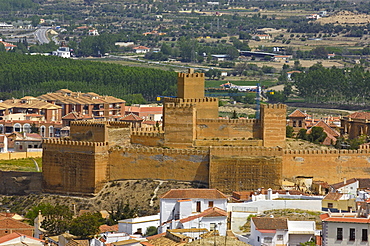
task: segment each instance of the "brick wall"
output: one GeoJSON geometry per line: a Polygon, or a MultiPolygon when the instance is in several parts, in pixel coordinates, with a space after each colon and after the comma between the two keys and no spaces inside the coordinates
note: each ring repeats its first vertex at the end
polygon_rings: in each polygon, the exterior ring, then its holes
{"type": "Polygon", "coordinates": [[[89,194],[94,193],[101,189],[108,178],[107,176],[108,170],[108,144],[101,142],[82,142],[74,141],[52,140],[44,140],[43,145],[43,189],[48,192],[49,191],[64,193],[82,193],[89,194]]]}
{"type": "Polygon", "coordinates": [[[208,183],[208,171],[209,158],[208,151],[193,150],[175,149],[151,148],[126,148],[111,150],[109,158],[109,172],[110,180],[127,179],[160,179],[167,180],[194,181],[204,183],[208,183]]]}

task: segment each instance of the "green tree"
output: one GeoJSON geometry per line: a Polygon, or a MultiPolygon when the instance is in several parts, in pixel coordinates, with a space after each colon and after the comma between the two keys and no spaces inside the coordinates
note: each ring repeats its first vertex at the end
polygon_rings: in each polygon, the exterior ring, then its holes
{"type": "Polygon", "coordinates": [[[292,126],[288,126],[287,124],[286,129],[286,137],[291,138],[293,137],[294,129],[292,126]]]}
{"type": "Polygon", "coordinates": [[[155,226],[151,226],[147,228],[146,231],[145,235],[146,237],[151,236],[158,234],[157,229],[155,226]]]}
{"type": "Polygon", "coordinates": [[[307,140],[307,129],[300,129],[298,133],[297,134],[296,138],[298,139],[307,140]]]}
{"type": "Polygon", "coordinates": [[[310,142],[318,144],[323,142],[326,139],[327,135],[322,127],[312,127],[311,130],[310,134],[307,135],[307,138],[310,142]]]}
{"type": "Polygon", "coordinates": [[[70,224],[69,227],[70,232],[74,235],[83,238],[87,238],[88,236],[92,236],[98,233],[99,231],[99,226],[103,224],[103,220],[100,213],[96,212],[98,213],[86,213],[80,216],[73,219],[70,224]]]}
{"type": "Polygon", "coordinates": [[[56,235],[63,233],[69,229],[69,224],[71,220],[73,215],[71,211],[67,206],[63,205],[56,205],[54,206],[47,206],[46,210],[42,212],[42,215],[46,218],[41,222],[41,227],[46,230],[49,236],[56,235]]]}

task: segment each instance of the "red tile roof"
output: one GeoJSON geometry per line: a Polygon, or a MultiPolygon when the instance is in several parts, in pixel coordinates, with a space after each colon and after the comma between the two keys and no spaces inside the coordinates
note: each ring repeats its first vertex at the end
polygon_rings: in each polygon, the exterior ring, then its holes
{"type": "Polygon", "coordinates": [[[27,235],[16,232],[13,232],[13,233],[0,237],[0,244],[17,238],[23,236],[28,238],[31,239],[41,242],[44,242],[44,240],[41,240],[27,235]]]}
{"type": "Polygon", "coordinates": [[[357,182],[357,179],[356,178],[352,178],[352,179],[347,180],[345,184],[344,185],[344,181],[337,183],[331,185],[331,187],[335,188],[333,189],[338,189],[350,184],[357,182]]]}
{"type": "Polygon", "coordinates": [[[211,207],[213,208],[209,208],[198,214],[193,216],[190,216],[186,218],[180,219],[181,224],[182,223],[185,223],[193,220],[198,218],[205,217],[227,217],[227,213],[226,211],[221,209],[217,207],[211,207]]]}
{"type": "Polygon", "coordinates": [[[225,195],[221,192],[216,189],[172,189],[166,193],[159,198],[166,199],[187,199],[196,198],[215,199],[227,199],[227,196],[225,195]]]}
{"type": "Polygon", "coordinates": [[[353,113],[347,116],[348,118],[357,119],[370,119],[370,112],[356,112],[354,113],[353,113]]]}
{"type": "Polygon", "coordinates": [[[253,217],[252,220],[257,230],[287,230],[288,228],[287,218],[280,218],[260,217],[253,217]]]}
{"type": "Polygon", "coordinates": [[[139,47],[135,47],[132,49],[139,50],[140,49],[141,50],[145,50],[150,49],[150,48],[143,46],[137,46],[139,47]]]}
{"type": "Polygon", "coordinates": [[[125,117],[120,118],[120,121],[142,121],[144,120],[140,117],[132,113],[129,114],[124,116],[125,117]]]}
{"type": "Polygon", "coordinates": [[[340,200],[340,198],[345,194],[340,193],[336,193],[332,192],[328,194],[322,199],[325,200],[332,200],[336,201],[340,200]]]}
{"type": "Polygon", "coordinates": [[[303,113],[301,110],[297,109],[291,113],[288,117],[292,117],[305,118],[307,117],[307,114],[303,113]]]}
{"type": "Polygon", "coordinates": [[[102,225],[99,227],[100,233],[109,232],[118,232],[118,224],[110,226],[108,225],[102,225]]]}

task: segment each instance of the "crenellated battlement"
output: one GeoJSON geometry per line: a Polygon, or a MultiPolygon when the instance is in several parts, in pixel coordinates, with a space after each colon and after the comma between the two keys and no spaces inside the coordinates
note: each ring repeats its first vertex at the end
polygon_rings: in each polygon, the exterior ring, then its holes
{"type": "Polygon", "coordinates": [[[114,151],[120,152],[137,153],[156,154],[154,155],[161,154],[167,154],[186,155],[208,155],[210,151],[191,149],[170,149],[151,147],[141,147],[135,148],[131,147],[121,148],[116,147],[111,149],[111,152],[114,151]]]}
{"type": "Polygon", "coordinates": [[[211,154],[220,155],[231,156],[229,155],[236,156],[248,155],[255,156],[281,156],[283,153],[283,149],[278,147],[271,147],[249,146],[243,146],[239,147],[233,146],[211,146],[210,148],[211,154]]]}
{"type": "Polygon", "coordinates": [[[148,132],[163,133],[163,132],[162,128],[158,128],[160,129],[153,127],[141,127],[137,128],[133,128],[131,129],[131,133],[144,132],[148,132]]]}
{"type": "Polygon", "coordinates": [[[113,128],[128,128],[130,127],[131,123],[125,122],[109,121],[107,125],[108,127],[113,128]]]}
{"type": "Polygon", "coordinates": [[[91,127],[95,127],[100,128],[98,127],[104,128],[107,124],[107,122],[100,122],[84,121],[71,121],[70,124],[71,127],[76,126],[91,127]]]}
{"type": "Polygon", "coordinates": [[[131,132],[132,136],[143,137],[149,137],[162,138],[164,137],[164,133],[162,132],[142,132],[138,131],[140,132],[131,132]]]}
{"type": "Polygon", "coordinates": [[[179,104],[171,103],[166,103],[164,106],[165,108],[170,109],[190,109],[194,108],[194,105],[192,104],[187,104],[183,103],[179,104]]]}
{"type": "Polygon", "coordinates": [[[96,147],[103,146],[107,146],[110,144],[107,142],[97,142],[79,141],[62,140],[58,139],[44,139],[43,142],[43,144],[54,145],[67,146],[79,146],[96,147]]]}
{"type": "Polygon", "coordinates": [[[323,150],[284,150],[284,154],[289,155],[326,155],[331,154],[338,155],[357,154],[369,154],[370,152],[370,148],[366,149],[350,150],[339,150],[335,149],[323,150]]]}
{"type": "Polygon", "coordinates": [[[198,119],[197,122],[198,124],[207,123],[218,123],[223,124],[227,123],[232,124],[242,124],[259,123],[260,121],[261,120],[253,119],[198,119]]]}
{"type": "Polygon", "coordinates": [[[261,104],[261,107],[268,109],[285,109],[286,111],[287,106],[284,104],[261,104]]]}
{"type": "Polygon", "coordinates": [[[178,73],[178,78],[202,78],[206,77],[204,75],[204,73],[178,73]]]}
{"type": "Polygon", "coordinates": [[[202,98],[165,98],[165,102],[183,103],[200,103],[217,102],[218,100],[219,99],[212,97],[206,97],[202,98]]]}

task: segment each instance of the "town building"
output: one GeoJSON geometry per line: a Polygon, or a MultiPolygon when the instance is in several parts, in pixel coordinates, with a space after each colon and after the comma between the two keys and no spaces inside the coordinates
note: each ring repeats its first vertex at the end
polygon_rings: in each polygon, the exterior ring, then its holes
{"type": "Polygon", "coordinates": [[[118,229],[120,233],[126,233],[129,235],[137,234],[141,235],[145,235],[147,231],[146,230],[150,227],[154,226],[152,227],[158,228],[160,224],[160,218],[159,214],[155,215],[147,216],[135,218],[131,218],[118,221],[118,229]]]}
{"type": "Polygon", "coordinates": [[[359,213],[330,213],[330,212],[320,216],[323,224],[322,228],[323,246],[346,245],[369,245],[369,241],[370,221],[369,217],[365,214],[359,215],[359,213]]]}
{"type": "Polygon", "coordinates": [[[13,233],[0,237],[0,246],[25,246],[23,245],[32,246],[43,246],[45,245],[45,241],[37,238],[34,238],[28,235],[22,234],[17,232],[13,232],[13,233]]]}
{"type": "Polygon", "coordinates": [[[135,53],[144,54],[149,52],[150,50],[150,48],[143,46],[136,46],[138,47],[134,47],[133,49],[135,53]]]}
{"type": "Polygon", "coordinates": [[[66,120],[62,125],[69,125],[70,120],[97,119],[103,119],[108,120],[116,116],[121,116],[121,117],[125,115],[125,101],[121,99],[116,98],[112,96],[102,96],[92,92],[86,93],[77,92],[73,92],[67,89],[62,89],[53,93],[49,93],[39,96],[38,99],[42,100],[61,107],[61,113],[62,117],[66,117],[69,114],[74,114],[67,118],[63,118],[66,120]]]}
{"type": "Polygon", "coordinates": [[[353,139],[362,135],[370,135],[370,112],[356,112],[346,116],[342,117],[341,119],[342,135],[351,139],[353,139]]]}
{"type": "Polygon", "coordinates": [[[285,218],[256,217],[252,217],[251,222],[251,233],[249,239],[249,243],[254,246],[259,246],[264,245],[268,246],[279,245],[300,245],[300,243],[304,243],[315,239],[315,233],[316,229],[315,225],[315,221],[290,221],[285,218]]]}
{"type": "Polygon", "coordinates": [[[224,236],[226,235],[227,221],[227,197],[219,191],[215,189],[173,189],[161,196],[160,205],[160,223],[159,234],[169,229],[182,229],[201,228],[205,228],[210,231],[218,230],[219,234],[224,236]]]}

